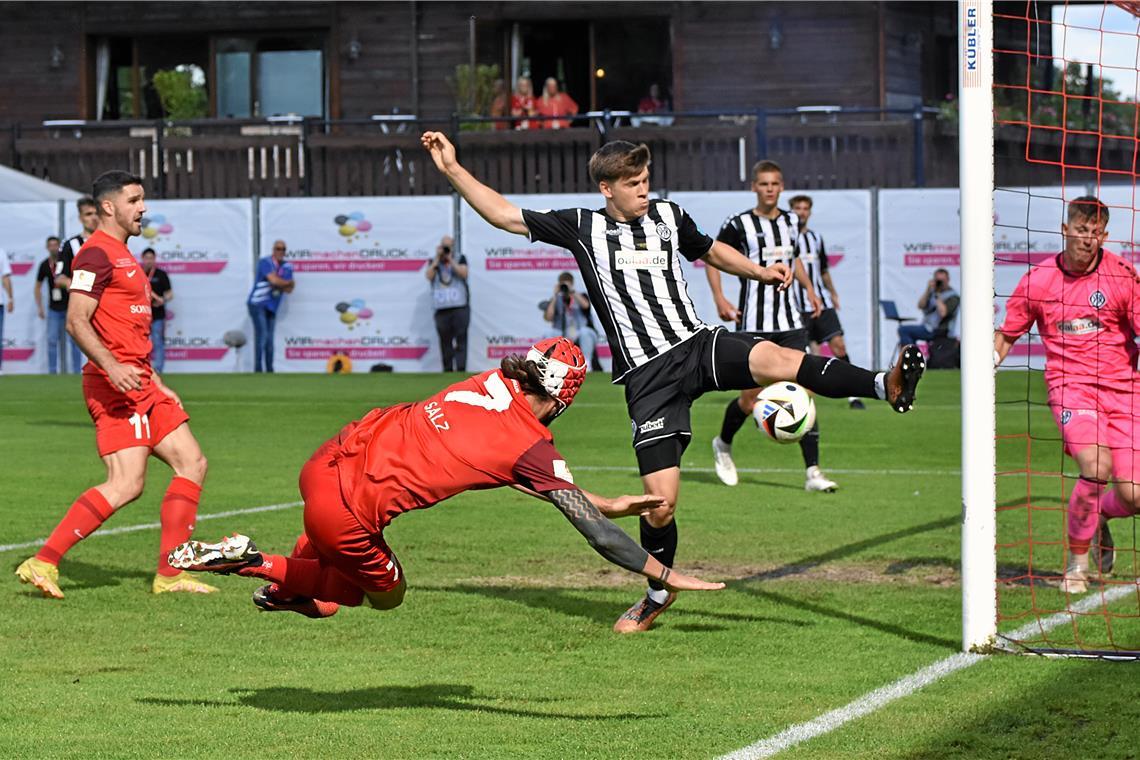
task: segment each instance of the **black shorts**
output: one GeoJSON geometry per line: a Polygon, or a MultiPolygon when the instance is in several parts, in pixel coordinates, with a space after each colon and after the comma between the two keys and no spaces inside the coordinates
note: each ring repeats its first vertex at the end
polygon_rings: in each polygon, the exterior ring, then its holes
{"type": "MultiPolygon", "coordinates": [[[[627,375],[624,382],[626,399],[632,425],[634,450],[637,451],[642,474],[663,469],[659,460],[653,465],[643,459],[643,452],[653,448],[653,444],[670,439],[679,439],[681,452],[691,439],[690,407],[694,401],[706,392],[720,390],[740,390],[756,386],[747,363],[752,346],[763,338],[753,333],[734,333],[718,327],[703,331],[627,375]]],[[[676,466],[679,461],[663,466],[676,466]]]]}
{"type": "Polygon", "coordinates": [[[833,338],[844,334],[837,313],[835,309],[824,309],[818,318],[813,318],[810,312],[802,313],[802,320],[808,336],[811,341],[821,345],[826,343],[833,338]]]}
{"type": "Polygon", "coordinates": [[[805,352],[809,349],[809,341],[807,329],[800,329],[777,332],[769,332],[747,333],[762,339],[775,343],[779,346],[805,352]]]}

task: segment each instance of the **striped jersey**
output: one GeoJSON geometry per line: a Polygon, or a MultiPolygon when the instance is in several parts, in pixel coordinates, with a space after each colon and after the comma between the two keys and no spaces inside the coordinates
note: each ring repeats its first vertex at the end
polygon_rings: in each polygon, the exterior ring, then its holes
{"type": "Polygon", "coordinates": [[[551,211],[522,210],[531,241],[541,241],[566,248],[574,255],[593,306],[604,328],[613,352],[613,382],[621,383],[625,375],[711,326],[700,321],[688,292],[678,256],[694,261],[705,255],[714,243],[681,207],[669,201],[652,200],[646,215],[632,222],[618,222],[607,215],[604,210],[570,209],[551,211]]]}
{"type": "MultiPolygon", "coordinates": [[[[780,209],[774,219],[758,216],[750,209],[727,219],[722,226],[716,239],[731,246],[761,266],[770,266],[776,263],[783,263],[791,269],[798,254],[798,219],[792,212],[780,209]]],[[[769,333],[796,330],[803,327],[800,315],[800,307],[791,287],[781,291],[776,284],[765,284],[742,277],[738,307],[741,317],[738,329],[742,331],[769,333]]]]}
{"type": "MultiPolygon", "coordinates": [[[[799,231],[798,239],[799,257],[822,305],[823,310],[834,309],[834,303],[823,281],[823,275],[828,272],[828,261],[824,242],[821,236],[812,229],[799,231]]],[[[798,281],[794,281],[793,286],[796,290],[797,301],[802,312],[811,312],[812,308],[805,289],[798,281]]]]}
{"type": "Polygon", "coordinates": [[[82,234],[76,234],[62,243],[61,248],[61,254],[69,254],[72,260],[78,255],[79,251],[85,242],[85,239],[82,234]]]}

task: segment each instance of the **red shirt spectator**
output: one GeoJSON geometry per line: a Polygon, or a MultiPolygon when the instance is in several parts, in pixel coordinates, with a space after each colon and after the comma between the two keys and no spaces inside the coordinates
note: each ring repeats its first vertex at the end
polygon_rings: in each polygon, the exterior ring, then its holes
{"type": "Polygon", "coordinates": [[[493,86],[493,98],[490,106],[489,115],[494,118],[503,118],[503,121],[497,121],[493,123],[493,130],[508,130],[511,126],[511,122],[504,119],[510,115],[511,98],[506,90],[505,81],[502,79],[496,79],[493,86]]]}
{"type": "Polygon", "coordinates": [[[650,86],[648,95],[642,98],[639,103],[637,111],[641,113],[653,114],[654,113],[667,112],[670,110],[668,102],[660,97],[660,93],[659,86],[655,83],[650,86]]]}
{"type": "MultiPolygon", "coordinates": [[[[536,108],[539,115],[551,117],[564,116],[572,116],[578,113],[579,108],[577,103],[567,94],[559,91],[558,82],[553,78],[548,78],[545,82],[543,94],[536,102],[536,108]]],[[[564,119],[549,119],[543,121],[543,128],[557,129],[569,127],[571,121],[564,119]]]]}
{"type": "Polygon", "coordinates": [[[521,130],[541,128],[542,123],[529,121],[525,117],[538,115],[535,108],[535,98],[533,92],[533,85],[529,77],[521,76],[517,81],[516,89],[511,98],[511,117],[524,117],[516,123],[515,128],[521,130]]]}

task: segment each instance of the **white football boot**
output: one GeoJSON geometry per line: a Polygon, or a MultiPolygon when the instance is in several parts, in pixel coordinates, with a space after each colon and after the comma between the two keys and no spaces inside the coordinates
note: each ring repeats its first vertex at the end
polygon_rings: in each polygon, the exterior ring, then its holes
{"type": "Polygon", "coordinates": [[[712,441],[712,448],[714,456],[714,462],[716,475],[725,485],[734,486],[738,484],[738,477],[736,468],[731,455],[732,447],[721,440],[717,435],[712,441]]]}
{"type": "Polygon", "coordinates": [[[817,465],[807,468],[806,472],[805,491],[812,492],[825,492],[830,493],[837,490],[837,484],[826,477],[817,465]]]}

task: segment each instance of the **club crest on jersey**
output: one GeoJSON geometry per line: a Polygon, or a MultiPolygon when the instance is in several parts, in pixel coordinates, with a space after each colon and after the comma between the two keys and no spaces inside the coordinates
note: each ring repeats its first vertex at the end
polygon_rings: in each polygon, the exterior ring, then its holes
{"type": "Polygon", "coordinates": [[[1102,308],[1106,303],[1107,299],[1104,293],[1098,289],[1089,295],[1089,304],[1095,308],[1098,309],[1102,308]]]}
{"type": "Polygon", "coordinates": [[[1062,425],[1068,424],[1072,416],[1072,412],[1069,410],[1063,410],[1060,416],[1060,421],[1062,425]]]}
{"type": "Polygon", "coordinates": [[[659,222],[656,226],[656,233],[662,241],[667,241],[671,240],[673,233],[672,228],[663,222],[659,222]]]}

